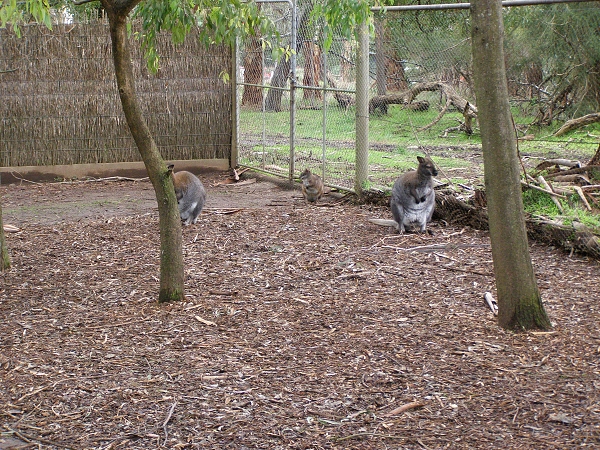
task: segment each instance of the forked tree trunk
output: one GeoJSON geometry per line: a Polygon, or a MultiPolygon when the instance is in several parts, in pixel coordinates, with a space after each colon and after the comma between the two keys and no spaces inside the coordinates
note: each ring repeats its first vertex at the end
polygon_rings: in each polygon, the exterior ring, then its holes
{"type": "Polygon", "coordinates": [[[490,234],[494,269],[498,298],[498,315],[499,325],[506,329],[549,329],[551,325],[542,304],[529,252],[520,181],[520,168],[510,110],[503,50],[503,24],[501,3],[496,0],[472,0],[471,5],[473,68],[484,161],[484,174],[488,206],[490,234]]]}
{"type": "Polygon", "coordinates": [[[113,58],[118,89],[125,117],[142,158],[155,191],[159,213],[160,239],[160,288],[158,302],[164,302],[184,299],[184,268],[183,264],[181,223],[171,174],[159,151],[143,117],[136,93],[127,30],[127,18],[130,11],[140,1],[122,2],[116,8],[112,0],[102,0],[102,4],[106,11],[109,19],[113,58]]]}
{"type": "Polygon", "coordinates": [[[0,272],[1,272],[10,268],[10,259],[5,239],[5,236],[3,228],[2,211],[2,207],[0,203],[0,272]]]}

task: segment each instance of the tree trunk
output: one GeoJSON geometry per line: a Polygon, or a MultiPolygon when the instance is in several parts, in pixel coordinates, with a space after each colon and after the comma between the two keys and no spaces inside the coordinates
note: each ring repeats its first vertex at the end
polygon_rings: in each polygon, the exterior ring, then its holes
{"type": "Polygon", "coordinates": [[[184,268],[183,263],[181,223],[171,174],[162,158],[143,117],[136,93],[127,30],[127,15],[138,2],[134,1],[123,7],[116,7],[110,0],[102,0],[109,19],[113,58],[118,89],[124,113],[129,127],[143,160],[156,194],[159,213],[160,243],[160,288],[158,302],[164,302],[184,299],[184,268]]]}
{"type": "Polygon", "coordinates": [[[340,74],[342,81],[347,82],[351,81],[354,68],[353,59],[353,53],[354,53],[351,42],[347,41],[343,41],[343,53],[340,59],[340,74]]]}
{"type": "Polygon", "coordinates": [[[506,329],[549,329],[551,325],[542,304],[529,252],[520,181],[520,168],[510,110],[503,50],[503,32],[502,5],[497,0],[474,0],[471,4],[473,68],[484,161],[484,176],[487,196],[491,244],[499,307],[498,324],[506,329]]]}
{"type": "MultiPolygon", "coordinates": [[[[283,88],[287,85],[287,80],[290,69],[290,64],[289,59],[282,58],[275,69],[271,82],[271,86],[283,88]]],[[[267,94],[265,101],[265,111],[276,112],[282,111],[282,107],[281,105],[283,93],[283,89],[270,89],[267,94]]]]}
{"type": "MultiPolygon", "coordinates": [[[[244,58],[244,82],[257,85],[262,84],[262,48],[259,36],[250,36],[245,46],[245,50],[246,54],[244,58]]],[[[263,88],[256,86],[244,86],[241,106],[247,106],[258,107],[262,106],[263,88]]]]}
{"type": "MultiPolygon", "coordinates": [[[[302,49],[305,59],[305,63],[303,81],[303,86],[311,86],[318,87],[321,80],[322,70],[322,59],[321,50],[317,43],[307,41],[303,44],[302,49]]],[[[303,89],[303,99],[307,101],[309,105],[313,107],[316,106],[316,100],[322,100],[322,91],[310,89],[303,89]]]]}
{"type": "MultiPolygon", "coordinates": [[[[384,40],[385,32],[387,25],[387,21],[382,18],[377,18],[375,21],[375,27],[376,65],[376,78],[377,96],[385,96],[387,93],[387,75],[386,58],[384,40]]],[[[387,114],[388,111],[387,104],[383,104],[379,106],[382,114],[387,114]]]]}
{"type": "MultiPolygon", "coordinates": [[[[271,81],[271,86],[275,87],[284,88],[286,85],[291,66],[289,57],[283,56],[280,60],[276,68],[271,81]]],[[[265,111],[277,112],[282,111],[282,103],[283,89],[270,89],[267,94],[265,101],[265,111]]],[[[307,30],[308,21],[313,7],[312,2],[302,14],[298,23],[296,42],[296,46],[293,50],[298,53],[301,43],[305,41],[305,37],[307,30]]]]}
{"type": "Polygon", "coordinates": [[[0,203],[0,272],[1,272],[10,268],[10,259],[7,246],[6,244],[4,231],[3,227],[2,212],[2,207],[0,203]]]}

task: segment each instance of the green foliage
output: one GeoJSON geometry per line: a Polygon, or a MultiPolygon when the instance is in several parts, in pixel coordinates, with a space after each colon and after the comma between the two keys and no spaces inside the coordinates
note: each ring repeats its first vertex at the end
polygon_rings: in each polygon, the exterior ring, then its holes
{"type": "Polygon", "coordinates": [[[505,44],[509,79],[520,79],[525,72],[537,71],[539,79],[531,79],[531,87],[537,86],[541,91],[534,93],[545,100],[569,87],[576,99],[577,114],[582,115],[600,108],[598,95],[600,59],[600,47],[598,43],[600,36],[600,8],[589,3],[573,4],[543,5],[505,9],[504,19],[506,32],[505,44]]]}
{"type": "Polygon", "coordinates": [[[143,32],[139,34],[148,64],[149,69],[155,72],[158,68],[159,55],[156,50],[156,37],[162,31],[170,31],[175,44],[181,43],[194,26],[199,30],[199,37],[206,45],[223,43],[233,45],[237,37],[252,35],[261,35],[275,32],[270,20],[263,15],[255,2],[243,2],[239,0],[221,0],[217,1],[201,0],[146,0],[136,8],[134,17],[141,19],[143,32]]]}
{"type": "Polygon", "coordinates": [[[409,82],[434,81],[439,81],[438,74],[446,73],[450,70],[460,73],[466,74],[470,72],[471,48],[469,36],[470,30],[470,11],[458,10],[448,10],[441,13],[437,11],[407,11],[400,14],[386,14],[387,26],[390,36],[390,42],[389,46],[398,50],[397,58],[404,61],[405,73],[409,82]]]}
{"type": "Polygon", "coordinates": [[[50,6],[47,0],[27,0],[23,2],[15,0],[0,0],[0,28],[4,28],[8,25],[12,25],[13,31],[20,38],[20,24],[33,20],[44,25],[51,30],[52,26],[50,11],[50,6]]]}
{"type": "Polygon", "coordinates": [[[341,31],[345,38],[351,38],[357,30],[357,26],[364,23],[368,24],[371,30],[373,29],[372,15],[370,11],[371,6],[368,1],[362,0],[323,0],[315,3],[312,13],[313,18],[323,18],[323,29],[324,39],[323,46],[325,51],[329,50],[333,41],[334,30],[339,33],[341,31]]]}

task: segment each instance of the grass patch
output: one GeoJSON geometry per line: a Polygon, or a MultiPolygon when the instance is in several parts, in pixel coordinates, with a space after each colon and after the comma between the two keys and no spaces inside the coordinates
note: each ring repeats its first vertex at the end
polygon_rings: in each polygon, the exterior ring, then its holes
{"type": "Polygon", "coordinates": [[[564,211],[560,211],[549,195],[533,189],[530,189],[523,192],[524,210],[532,215],[545,217],[555,221],[558,221],[566,225],[571,225],[575,222],[581,223],[591,231],[595,233],[600,233],[600,216],[581,207],[579,197],[575,195],[570,196],[566,199],[558,199],[564,211]]]}
{"type": "MultiPolygon", "coordinates": [[[[472,153],[480,152],[481,138],[477,127],[471,136],[459,131],[446,131],[459,125],[464,116],[457,111],[449,111],[432,127],[423,131],[418,130],[434,122],[439,113],[439,97],[435,94],[427,98],[432,106],[426,111],[410,111],[399,105],[389,105],[387,115],[371,114],[369,121],[369,159],[368,184],[387,190],[401,173],[417,167],[416,156],[425,154],[420,148],[430,149],[435,162],[440,170],[438,180],[471,186],[483,184],[483,172],[480,158],[472,153]]],[[[295,171],[297,175],[306,168],[321,174],[323,166],[321,160],[325,156],[325,182],[341,186],[353,187],[355,164],[355,109],[341,110],[332,99],[326,110],[298,108],[296,112],[295,171]],[[326,125],[324,136],[323,127],[324,120],[326,125]]],[[[241,109],[239,125],[242,140],[249,137],[252,144],[245,148],[241,144],[240,161],[244,164],[258,166],[287,175],[290,162],[290,111],[264,113],[241,109]],[[264,144],[256,145],[265,136],[264,144]]],[[[524,133],[533,136],[532,140],[519,140],[520,155],[545,158],[557,157],[587,161],[597,150],[600,123],[592,124],[557,138],[552,135],[563,123],[556,121],[549,127],[531,127],[538,109],[515,106],[512,110],[521,137],[524,133]]],[[[578,208],[576,201],[563,201],[566,214],[562,214],[546,194],[531,190],[524,193],[525,210],[530,214],[568,221],[577,221],[598,230],[598,216],[578,208]]],[[[281,106],[288,108],[284,101],[281,106]]]]}
{"type": "Polygon", "coordinates": [[[560,211],[549,195],[545,193],[532,189],[528,189],[523,192],[524,211],[533,215],[538,215],[546,217],[553,218],[560,215],[560,211]]]}

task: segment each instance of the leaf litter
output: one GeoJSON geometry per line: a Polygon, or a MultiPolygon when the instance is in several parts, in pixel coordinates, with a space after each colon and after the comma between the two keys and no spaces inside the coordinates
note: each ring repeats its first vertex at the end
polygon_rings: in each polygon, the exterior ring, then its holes
{"type": "Polygon", "coordinates": [[[488,232],[432,224],[433,235],[399,234],[368,222],[369,217],[389,217],[389,208],[324,200],[328,208],[306,205],[297,190],[282,188],[263,179],[240,187],[217,183],[222,174],[204,174],[210,199],[197,224],[183,229],[187,301],[157,305],[159,240],[156,208],[149,183],[101,183],[81,185],[1,186],[5,222],[20,226],[21,232],[7,235],[13,267],[1,275],[0,294],[0,448],[87,449],[371,449],[512,448],[557,449],[600,446],[600,266],[598,261],[531,242],[531,253],[545,307],[555,327],[549,332],[510,333],[499,328],[482,295],[487,291],[496,297],[488,232]],[[57,214],[49,214],[48,203],[56,205],[57,214]]]}

